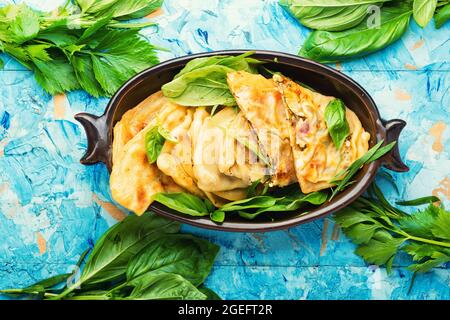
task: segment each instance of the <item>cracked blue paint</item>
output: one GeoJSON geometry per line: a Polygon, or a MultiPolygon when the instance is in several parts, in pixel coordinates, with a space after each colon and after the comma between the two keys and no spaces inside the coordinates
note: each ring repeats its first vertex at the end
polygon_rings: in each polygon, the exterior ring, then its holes
{"type": "MultiPolygon", "coordinates": [[[[115,220],[95,199],[111,203],[108,172],[103,165],[84,167],[78,162],[86,149],[86,138],[82,127],[72,119],[76,113],[85,112],[101,115],[107,105],[108,99],[95,99],[80,90],[68,94],[63,117],[55,117],[54,99],[40,88],[29,71],[12,59],[1,53],[6,68],[0,72],[0,247],[0,288],[22,287],[49,276],[70,271],[83,251],[92,245],[115,220]],[[37,241],[38,234],[46,241],[46,251],[40,252],[37,241]]],[[[335,227],[332,219],[327,218],[287,230],[263,234],[225,233],[184,226],[183,230],[215,242],[222,248],[207,284],[226,299],[450,299],[450,273],[447,267],[436,268],[433,272],[418,276],[411,293],[407,294],[412,274],[404,268],[410,261],[404,255],[395,260],[392,276],[387,276],[385,269],[367,265],[353,253],[354,247],[335,227]]],[[[450,59],[449,23],[437,31],[432,24],[421,30],[414,22],[402,39],[385,50],[367,57],[333,66],[339,68],[366,88],[376,102],[384,119],[402,118],[409,122],[399,140],[401,154],[411,169],[408,173],[393,175],[398,187],[398,192],[387,182],[380,178],[379,183],[390,200],[406,199],[428,195],[435,188],[448,207],[450,202],[445,197],[445,178],[450,179],[448,112],[450,106],[449,79],[450,59]],[[440,138],[445,150],[437,153],[432,147],[436,138],[429,134],[430,128],[441,122],[447,125],[440,138]]],[[[161,61],[187,54],[224,49],[264,49],[296,53],[309,31],[301,26],[273,0],[166,0],[161,14],[153,19],[159,26],[146,29],[142,32],[156,46],[169,49],[159,53],[161,61]]],[[[50,10],[66,0],[27,0],[33,7],[50,10]]],[[[0,0],[0,5],[11,1],[0,0]]]]}

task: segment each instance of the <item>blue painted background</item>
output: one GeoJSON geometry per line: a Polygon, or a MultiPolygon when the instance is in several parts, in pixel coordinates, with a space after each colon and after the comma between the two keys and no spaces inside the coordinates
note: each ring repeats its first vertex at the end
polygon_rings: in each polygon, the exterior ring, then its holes
{"type": "MultiPolygon", "coordinates": [[[[36,83],[31,72],[25,70],[14,61],[2,56],[7,65],[0,76],[0,288],[21,287],[55,274],[70,271],[81,253],[122,216],[113,205],[109,191],[107,170],[101,165],[86,168],[78,163],[86,148],[86,137],[80,125],[74,121],[73,115],[84,111],[101,115],[108,99],[95,99],[80,91],[57,97],[46,94],[36,83]]],[[[392,276],[387,276],[385,269],[367,265],[353,253],[354,247],[334,225],[331,219],[323,219],[285,231],[262,234],[238,234],[207,231],[187,226],[183,230],[209,239],[223,247],[207,284],[225,299],[450,299],[450,271],[444,267],[418,277],[411,293],[406,295],[412,274],[403,268],[409,261],[404,256],[397,260],[392,276]]],[[[391,47],[369,57],[332,66],[351,76],[369,91],[377,103],[384,118],[403,118],[409,123],[400,139],[401,153],[412,171],[405,174],[394,174],[400,189],[398,194],[386,184],[381,185],[391,200],[424,196],[433,193],[441,197],[446,205],[450,204],[449,118],[448,114],[450,105],[449,82],[450,57],[449,24],[436,31],[432,23],[423,30],[412,22],[407,34],[391,47]]],[[[309,31],[298,24],[273,0],[166,0],[163,9],[151,18],[160,25],[143,31],[152,43],[170,50],[160,52],[161,60],[198,52],[226,49],[265,49],[296,53],[309,31]]],[[[37,8],[50,10],[65,1],[61,0],[44,1],[25,1],[37,8]]],[[[0,0],[0,5],[13,1],[0,0]]]]}

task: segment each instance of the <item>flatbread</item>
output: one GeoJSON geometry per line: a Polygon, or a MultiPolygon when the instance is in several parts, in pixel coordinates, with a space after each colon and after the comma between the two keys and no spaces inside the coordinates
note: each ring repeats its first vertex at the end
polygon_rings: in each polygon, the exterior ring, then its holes
{"type": "Polygon", "coordinates": [[[340,150],[337,150],[329,134],[324,115],[327,106],[334,98],[312,91],[281,75],[275,75],[274,78],[283,95],[284,101],[289,111],[290,124],[289,125],[291,146],[294,154],[296,173],[302,192],[308,193],[328,188],[334,186],[330,182],[336,175],[362,156],[368,151],[370,135],[362,127],[361,123],[355,113],[347,108],[346,116],[350,129],[349,137],[340,150]]]}
{"type": "Polygon", "coordinates": [[[270,159],[272,168],[271,186],[287,186],[297,181],[294,165],[294,160],[290,143],[289,123],[286,108],[283,103],[281,94],[275,83],[272,79],[267,79],[260,75],[253,74],[243,71],[233,72],[228,74],[227,78],[230,89],[233,94],[240,109],[251,124],[257,135],[261,148],[267,155],[270,159]]]}
{"type": "Polygon", "coordinates": [[[187,114],[187,108],[171,104],[166,104],[159,112],[157,116],[152,119],[143,130],[142,130],[122,147],[115,150],[120,150],[120,153],[114,156],[115,160],[113,166],[110,179],[110,186],[113,199],[123,206],[139,215],[143,214],[148,208],[153,201],[153,196],[157,193],[166,191],[162,182],[161,173],[155,164],[149,164],[145,148],[145,137],[148,131],[160,123],[164,123],[164,127],[168,130],[174,129],[187,114]]]}

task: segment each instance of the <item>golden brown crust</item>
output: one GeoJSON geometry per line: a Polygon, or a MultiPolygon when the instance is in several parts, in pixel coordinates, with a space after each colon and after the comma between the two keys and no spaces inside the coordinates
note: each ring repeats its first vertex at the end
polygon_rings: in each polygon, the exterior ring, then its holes
{"type": "Polygon", "coordinates": [[[289,124],[287,110],[283,103],[281,94],[275,83],[272,79],[267,79],[260,75],[257,75],[242,71],[229,73],[227,78],[230,89],[233,94],[240,109],[249,121],[256,132],[261,147],[270,159],[273,171],[270,185],[284,187],[297,181],[295,171],[292,151],[290,147],[290,143],[289,124]]]}

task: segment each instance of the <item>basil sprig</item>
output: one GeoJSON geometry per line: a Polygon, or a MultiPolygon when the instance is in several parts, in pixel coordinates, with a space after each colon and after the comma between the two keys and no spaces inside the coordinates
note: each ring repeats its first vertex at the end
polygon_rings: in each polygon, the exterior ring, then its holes
{"type": "Polygon", "coordinates": [[[345,140],[348,136],[350,132],[349,124],[346,118],[346,108],[342,100],[338,99],[333,99],[327,106],[325,110],[324,116],[328,129],[330,135],[336,148],[336,149],[340,150],[345,140]]]}
{"type": "Polygon", "coordinates": [[[308,203],[315,205],[321,205],[328,199],[328,192],[316,192],[306,195],[301,193],[297,185],[296,190],[292,193],[288,195],[272,195],[268,194],[255,196],[247,199],[231,202],[219,208],[215,208],[209,200],[204,200],[194,195],[186,193],[178,193],[174,194],[166,193],[160,193],[155,196],[155,200],[164,205],[183,214],[194,216],[210,216],[211,220],[218,223],[222,223],[225,219],[227,215],[237,214],[242,217],[250,220],[254,219],[261,214],[267,212],[280,212],[293,211],[297,210],[308,203]]]}
{"type": "Polygon", "coordinates": [[[329,200],[331,201],[339,192],[343,190],[348,186],[352,184],[351,178],[357,173],[359,169],[365,165],[375,161],[382,157],[392,150],[396,143],[395,141],[387,145],[382,147],[384,142],[385,141],[381,140],[364,155],[360,158],[354,162],[346,169],[337,174],[336,177],[329,183],[337,184],[329,200]]]}
{"type": "Polygon", "coordinates": [[[180,225],[173,221],[157,216],[152,213],[147,213],[140,217],[133,215],[112,227],[97,241],[77,281],[69,285],[69,277],[74,274],[64,274],[46,279],[24,289],[17,289],[1,290],[0,293],[12,295],[24,295],[28,298],[38,298],[50,300],[117,300],[140,299],[188,299],[203,300],[212,298],[217,299],[217,295],[202,285],[209,274],[219,249],[216,245],[191,235],[179,234],[180,225]]]}
{"type": "Polygon", "coordinates": [[[382,49],[394,43],[404,35],[409,25],[412,15],[419,26],[423,28],[429,24],[434,15],[436,28],[440,28],[450,17],[450,3],[445,0],[406,0],[402,1],[380,0],[354,0],[350,1],[340,0],[280,0],[280,5],[290,12],[302,25],[313,29],[302,46],[299,55],[324,63],[335,62],[351,58],[364,56],[382,49]]]}
{"type": "Polygon", "coordinates": [[[176,138],[172,137],[169,131],[159,125],[152,128],[146,133],[145,140],[145,147],[149,163],[152,164],[156,162],[161,152],[163,147],[166,140],[174,143],[178,142],[176,138]]]}
{"type": "Polygon", "coordinates": [[[244,71],[252,73],[257,73],[256,66],[262,62],[249,57],[254,52],[248,52],[238,56],[217,56],[195,59],[191,61],[176,75],[172,81],[162,86],[162,91],[164,95],[180,105],[193,107],[202,106],[214,106],[218,105],[231,106],[237,105],[227,83],[227,74],[236,71],[244,71]]]}

